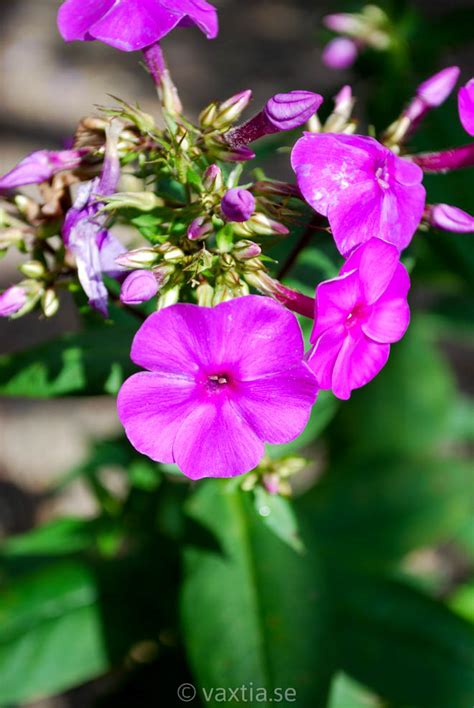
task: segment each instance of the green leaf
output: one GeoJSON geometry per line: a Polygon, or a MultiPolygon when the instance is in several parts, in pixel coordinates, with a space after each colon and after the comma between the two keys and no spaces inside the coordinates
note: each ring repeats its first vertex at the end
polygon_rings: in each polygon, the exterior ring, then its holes
{"type": "Polygon", "coordinates": [[[214,533],[220,546],[218,550],[188,546],[185,551],[185,579],[182,597],[182,613],[185,638],[191,665],[201,688],[250,686],[267,688],[295,688],[298,706],[312,708],[323,705],[330,672],[329,652],[325,640],[327,608],[318,559],[308,553],[304,559],[284,544],[262,524],[253,507],[251,496],[239,490],[234,483],[213,480],[201,485],[188,507],[192,518],[214,533]]]}
{"type": "Polygon", "coordinates": [[[0,599],[0,704],[21,703],[52,694],[98,676],[108,668],[107,652],[103,641],[95,581],[91,573],[82,564],[65,562],[56,564],[19,580],[9,586],[0,599]]]}
{"type": "Polygon", "coordinates": [[[450,599],[449,604],[453,611],[470,622],[474,625],[474,580],[457,589],[450,599]]]}
{"type": "Polygon", "coordinates": [[[278,494],[271,494],[265,490],[262,486],[257,486],[254,490],[254,500],[256,512],[260,516],[263,523],[279,538],[291,548],[301,554],[304,550],[304,546],[300,537],[299,532],[297,519],[290,501],[278,494]]]}
{"type": "Polygon", "coordinates": [[[79,551],[90,545],[94,538],[96,529],[94,523],[88,520],[70,517],[55,520],[31,531],[8,539],[0,546],[0,554],[4,557],[42,555],[46,556],[67,554],[79,551]]]}
{"type": "Polygon", "coordinates": [[[403,459],[384,456],[357,460],[347,457],[329,470],[326,475],[300,502],[311,519],[321,547],[329,558],[338,559],[336,563],[370,567],[390,564],[412,549],[433,543],[449,540],[460,530],[473,513],[474,499],[471,468],[468,464],[458,460],[445,460],[426,457],[403,459]]]}
{"type": "Polygon", "coordinates": [[[68,395],[79,395],[116,394],[124,379],[135,370],[130,358],[130,348],[132,339],[139,325],[138,320],[130,316],[122,315],[117,321],[98,324],[76,334],[67,334],[27,351],[0,357],[0,395],[46,398],[68,395]]]}
{"type": "Polygon", "coordinates": [[[379,708],[380,704],[379,699],[362,686],[341,672],[337,674],[332,683],[328,708],[379,708]]]}
{"type": "Polygon", "coordinates": [[[451,612],[447,607],[409,586],[390,580],[374,580],[350,576],[335,578],[334,589],[340,591],[337,628],[333,635],[338,651],[341,668],[356,680],[370,687],[386,699],[419,708],[466,708],[472,704],[474,693],[474,627],[451,612]]]}

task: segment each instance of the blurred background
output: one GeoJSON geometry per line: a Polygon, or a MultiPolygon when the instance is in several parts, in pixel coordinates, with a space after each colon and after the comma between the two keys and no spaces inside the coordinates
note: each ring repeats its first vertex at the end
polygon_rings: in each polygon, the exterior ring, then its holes
{"type": "MultiPolygon", "coordinates": [[[[331,98],[344,83],[351,83],[358,98],[356,114],[364,126],[374,122],[379,128],[396,117],[418,82],[446,65],[459,64],[463,83],[474,74],[474,43],[470,41],[474,4],[468,0],[416,0],[385,5],[413,29],[406,30],[409,41],[403,58],[362,57],[355,69],[332,71],[321,64],[321,52],[331,34],[322,28],[322,18],[327,13],[361,8],[359,3],[304,0],[215,0],[220,19],[220,36],[210,43],[196,30],[177,31],[163,43],[168,62],[185,107],[193,117],[213,99],[223,99],[246,88],[252,88],[256,110],[275,92],[307,88],[331,98]]],[[[58,148],[71,136],[79,119],[109,101],[107,94],[138,103],[147,113],[159,112],[153,87],[136,54],[120,53],[98,43],[65,45],[56,29],[57,0],[4,0],[0,4],[0,173],[7,171],[29,152],[41,148],[58,148]]],[[[427,442],[428,449],[441,428],[437,409],[454,400],[449,441],[454,458],[468,458],[472,453],[472,434],[473,356],[472,295],[466,295],[468,283],[472,282],[474,257],[468,236],[435,236],[411,304],[430,315],[420,326],[437,348],[423,350],[415,335],[378,387],[375,383],[370,399],[357,398],[345,409],[338,423],[344,434],[331,433],[328,447],[358,438],[357,419],[372,411],[366,422],[376,438],[387,434],[378,417],[388,415],[392,437],[407,435],[427,442]],[[419,376],[421,406],[406,415],[400,400],[391,414],[385,407],[391,396],[417,397],[407,380],[419,376]]],[[[54,518],[70,514],[93,518],[97,513],[97,500],[80,478],[52,496],[48,491],[64,472],[83,463],[93,441],[119,433],[113,398],[43,401],[0,398],[0,538],[25,531],[54,518]]],[[[13,353],[79,327],[75,307],[67,302],[52,321],[41,321],[36,313],[14,322],[0,321],[0,353],[13,353]]],[[[473,560],[457,548],[442,543],[410,558],[407,567],[438,577],[440,573],[447,588],[472,576],[473,560]]],[[[429,120],[419,148],[442,148],[463,141],[453,100],[429,120]]],[[[433,182],[433,195],[472,211],[472,170],[448,183],[433,182]]],[[[105,689],[102,684],[27,705],[37,708],[87,707],[105,689]]],[[[111,466],[103,475],[105,486],[120,496],[124,478],[111,466]]],[[[15,282],[15,261],[9,258],[1,263],[0,288],[15,282]]],[[[282,154],[271,164],[273,177],[290,178],[287,153],[282,154]]],[[[474,548],[473,523],[463,530],[463,543],[474,548]]],[[[450,471],[445,467],[434,481],[443,495],[443,479],[450,471]]],[[[321,528],[332,534],[332,525],[322,514],[321,528]]],[[[303,263],[294,278],[308,279],[303,263]]],[[[354,463],[354,469],[365,467],[362,452],[354,463]]],[[[352,708],[356,704],[340,702],[340,708],[352,708]]],[[[320,466],[326,455],[318,447],[320,466]]],[[[426,254],[422,244],[413,255],[426,254]]],[[[382,502],[388,488],[380,486],[382,502]]],[[[358,487],[353,490],[355,497],[364,492],[358,487]]],[[[345,500],[350,517],[351,498],[345,500]]]]}

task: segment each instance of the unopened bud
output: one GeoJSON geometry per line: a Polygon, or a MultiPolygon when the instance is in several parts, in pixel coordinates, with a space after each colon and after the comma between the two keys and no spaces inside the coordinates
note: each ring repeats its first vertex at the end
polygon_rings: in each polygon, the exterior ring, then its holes
{"type": "Polygon", "coordinates": [[[167,289],[159,295],[157,306],[157,310],[163,309],[177,303],[179,301],[180,289],[180,285],[176,285],[171,288],[167,289]]]}
{"type": "Polygon", "coordinates": [[[188,227],[187,234],[188,238],[193,241],[206,239],[209,235],[213,233],[214,229],[212,222],[208,217],[201,216],[193,220],[188,227]]]}
{"type": "Polygon", "coordinates": [[[46,274],[46,269],[45,265],[41,262],[37,260],[34,260],[26,262],[19,267],[20,272],[28,278],[35,279],[42,279],[46,274]]]}
{"type": "Polygon", "coordinates": [[[289,232],[288,228],[279,222],[268,217],[262,213],[254,213],[246,223],[242,225],[236,225],[233,230],[237,233],[241,232],[242,227],[247,228],[250,233],[262,236],[272,236],[270,235],[282,236],[287,235],[289,232]]]}
{"type": "Polygon", "coordinates": [[[429,224],[439,229],[456,233],[474,233],[474,216],[457,207],[446,204],[437,204],[428,206],[425,214],[425,218],[429,224]]]}
{"type": "Polygon", "coordinates": [[[142,268],[149,268],[159,261],[159,256],[156,250],[152,248],[142,248],[138,249],[135,249],[126,253],[122,254],[115,258],[115,262],[120,266],[133,269],[142,268]]]}
{"type": "Polygon", "coordinates": [[[196,290],[197,300],[199,306],[206,307],[211,307],[213,303],[214,293],[214,289],[207,281],[198,286],[196,290]]]}
{"type": "Polygon", "coordinates": [[[101,197],[101,201],[105,202],[105,206],[101,208],[106,211],[123,208],[133,208],[142,211],[147,212],[164,205],[164,200],[156,195],[152,192],[119,192],[107,197],[101,197]]]}
{"type": "Polygon", "coordinates": [[[10,228],[0,229],[0,251],[6,250],[10,247],[16,247],[21,248],[24,241],[24,233],[20,229],[10,228]]]}
{"type": "Polygon", "coordinates": [[[212,303],[214,306],[227,301],[232,300],[235,296],[232,288],[225,283],[222,278],[218,278],[216,284],[214,295],[212,303]]]}
{"type": "Polygon", "coordinates": [[[347,37],[337,37],[329,42],[325,47],[322,54],[322,62],[329,68],[337,70],[344,70],[350,68],[354,63],[358,55],[358,47],[355,41],[347,37]]]}
{"type": "Polygon", "coordinates": [[[208,128],[213,127],[214,123],[217,113],[217,104],[218,103],[214,102],[209,105],[200,113],[199,117],[199,121],[200,125],[204,128],[208,128]]]}
{"type": "Polygon", "coordinates": [[[252,159],[256,156],[254,152],[244,145],[230,146],[223,140],[214,139],[208,146],[211,153],[217,158],[226,162],[244,162],[252,159]]]}
{"type": "Polygon", "coordinates": [[[129,274],[124,281],[121,287],[120,298],[121,302],[128,305],[138,305],[149,300],[155,296],[158,291],[158,283],[152,271],[146,270],[136,270],[129,274]]]}
{"type": "Polygon", "coordinates": [[[20,286],[12,286],[0,294],[0,317],[10,317],[20,312],[27,302],[28,297],[25,289],[20,286]]]}
{"type": "Polygon", "coordinates": [[[214,120],[214,126],[221,129],[229,126],[238,119],[250,102],[252,95],[252,90],[247,90],[233,96],[218,106],[217,114],[214,120]]]}
{"type": "Polygon", "coordinates": [[[365,24],[361,16],[359,15],[348,13],[335,13],[327,15],[323,18],[323,24],[329,29],[336,33],[347,34],[351,36],[358,36],[365,31],[365,24]]]}
{"type": "Polygon", "coordinates": [[[247,240],[239,240],[235,245],[232,251],[232,255],[238,260],[246,261],[250,259],[258,257],[261,253],[261,249],[259,245],[251,241],[247,240]]]}
{"type": "Polygon", "coordinates": [[[206,170],[203,176],[203,185],[206,190],[211,193],[220,191],[223,187],[223,179],[222,172],[218,165],[212,163],[206,170]]]}
{"type": "Polygon", "coordinates": [[[255,209],[255,198],[251,192],[245,189],[236,187],[227,191],[221,202],[221,209],[226,221],[233,222],[245,222],[250,218],[255,209]]]}
{"type": "Polygon", "coordinates": [[[59,308],[59,299],[56,293],[52,288],[48,288],[43,294],[41,300],[41,305],[44,315],[48,318],[53,317],[57,312],[59,308]]]}
{"type": "Polygon", "coordinates": [[[179,263],[184,259],[185,255],[183,251],[179,248],[168,242],[157,247],[157,252],[161,254],[163,258],[163,260],[169,263],[179,263]]]}
{"type": "Polygon", "coordinates": [[[188,150],[190,146],[188,135],[188,130],[182,125],[178,125],[176,130],[175,137],[182,151],[184,152],[188,150]]]}

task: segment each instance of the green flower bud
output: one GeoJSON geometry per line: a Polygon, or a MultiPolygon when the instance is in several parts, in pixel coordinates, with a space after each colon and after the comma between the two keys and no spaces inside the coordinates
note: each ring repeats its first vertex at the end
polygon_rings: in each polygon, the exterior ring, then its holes
{"type": "Polygon", "coordinates": [[[47,273],[46,268],[43,263],[37,260],[34,260],[26,262],[19,267],[20,272],[27,277],[33,279],[41,279],[45,277],[47,273]]]}
{"type": "Polygon", "coordinates": [[[41,305],[44,315],[48,318],[53,317],[57,312],[59,308],[59,299],[56,293],[52,288],[48,288],[43,294],[41,298],[41,305]]]}

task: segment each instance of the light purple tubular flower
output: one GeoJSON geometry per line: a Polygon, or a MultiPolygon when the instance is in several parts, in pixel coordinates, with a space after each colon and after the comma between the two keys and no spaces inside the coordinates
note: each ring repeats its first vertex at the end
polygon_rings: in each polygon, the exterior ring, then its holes
{"type": "Polygon", "coordinates": [[[18,286],[12,286],[0,294],[0,317],[8,317],[17,313],[27,302],[27,296],[25,290],[18,286]]]}
{"type": "Polygon", "coordinates": [[[245,145],[266,135],[297,128],[304,124],[316,113],[323,101],[323,97],[310,91],[296,90],[288,93],[275,95],[267,102],[263,110],[244,124],[227,132],[224,136],[226,142],[233,148],[245,145]]]}
{"type": "Polygon", "coordinates": [[[410,282],[406,269],[399,261],[399,253],[395,247],[378,239],[371,239],[356,250],[345,263],[338,277],[319,284],[316,293],[316,317],[311,339],[313,346],[308,357],[308,363],[314,372],[321,389],[331,389],[339,399],[349,399],[352,390],[361,387],[374,378],[386,364],[390,350],[390,344],[401,339],[408,327],[410,316],[407,298],[410,282]]]}
{"type": "Polygon", "coordinates": [[[129,305],[138,305],[149,300],[155,296],[158,291],[158,283],[156,278],[151,271],[143,270],[138,270],[129,274],[124,281],[121,288],[120,299],[122,303],[129,305]]]}
{"type": "Polygon", "coordinates": [[[413,124],[417,125],[428,111],[432,108],[440,106],[449,96],[453,90],[461,72],[458,66],[452,66],[444,69],[427,79],[418,86],[415,97],[406,109],[404,113],[413,124]]]}
{"type": "Polygon", "coordinates": [[[188,304],[176,304],[151,315],[137,332],[132,346],[131,357],[136,364],[149,370],[134,375],[123,384],[118,397],[118,413],[130,442],[140,452],[159,462],[176,463],[185,475],[193,479],[205,477],[229,477],[242,474],[256,467],[264,453],[264,442],[282,444],[296,438],[304,429],[317,394],[315,377],[303,360],[304,348],[301,330],[294,315],[270,298],[248,295],[209,308],[188,304]]]}
{"type": "Polygon", "coordinates": [[[469,135],[474,136],[474,77],[464,86],[459,90],[458,97],[458,106],[460,119],[464,128],[469,135]]]}
{"type": "Polygon", "coordinates": [[[427,212],[427,219],[430,224],[439,229],[456,233],[474,233],[474,217],[468,213],[457,207],[445,204],[436,204],[428,207],[427,212]]]}
{"type": "Polygon", "coordinates": [[[292,155],[292,166],[296,174],[298,185],[306,201],[319,213],[328,218],[336,244],[341,254],[347,255],[357,246],[371,238],[376,237],[394,244],[400,251],[409,244],[421,220],[425,204],[425,190],[421,183],[423,174],[419,166],[397,156],[373,138],[355,135],[329,134],[308,134],[296,142],[292,155]]]}
{"type": "Polygon", "coordinates": [[[354,63],[358,55],[358,48],[356,43],[351,39],[344,37],[339,37],[330,41],[325,47],[322,54],[322,62],[329,68],[337,70],[342,70],[350,68],[354,63]]]}
{"type": "Polygon", "coordinates": [[[31,184],[39,184],[50,179],[56,174],[64,170],[71,170],[77,168],[81,163],[83,157],[88,151],[88,149],[81,149],[77,150],[66,150],[58,151],[42,150],[34,152],[23,159],[10,171],[0,178],[0,191],[8,190],[31,184]]]}
{"type": "Polygon", "coordinates": [[[60,33],[66,41],[84,41],[97,40],[124,51],[137,51],[155,44],[177,26],[197,25],[209,38],[214,38],[218,32],[217,12],[213,6],[204,0],[66,0],[60,8],[58,16],[58,25],[60,33]]]}
{"type": "Polygon", "coordinates": [[[245,189],[239,188],[232,188],[226,192],[221,201],[221,209],[227,222],[245,222],[250,218],[255,209],[255,198],[252,193],[245,189]]]}
{"type": "Polygon", "coordinates": [[[120,165],[117,148],[121,127],[120,122],[113,122],[107,131],[106,153],[101,177],[80,185],[75,203],[66,215],[62,230],[62,234],[65,245],[76,257],[79,280],[91,306],[105,316],[107,315],[108,292],[103,281],[102,273],[118,279],[123,272],[123,269],[115,263],[115,258],[127,250],[105,229],[106,215],[100,212],[99,196],[111,195],[116,189],[120,175],[120,165]]]}

